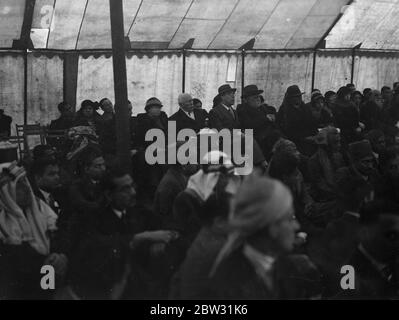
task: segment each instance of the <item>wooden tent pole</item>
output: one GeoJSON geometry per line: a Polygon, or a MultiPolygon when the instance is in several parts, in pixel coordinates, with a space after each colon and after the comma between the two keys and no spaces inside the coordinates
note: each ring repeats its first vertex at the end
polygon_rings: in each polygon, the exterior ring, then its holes
{"type": "Polygon", "coordinates": [[[313,52],[313,58],[312,75],[312,92],[315,88],[315,83],[316,67],[317,53],[317,49],[315,48],[313,52]]]}
{"type": "Polygon", "coordinates": [[[185,93],[185,89],[186,75],[186,49],[182,49],[182,64],[183,62],[182,69],[182,93],[185,93]]]}
{"type": "MultiPolygon", "coordinates": [[[[241,62],[241,81],[241,95],[243,95],[243,93],[245,85],[245,56],[246,54],[245,49],[242,49],[241,53],[241,57],[242,61],[241,62]]],[[[241,97],[241,102],[243,105],[243,101],[241,97]]]]}
{"type": "Polygon", "coordinates": [[[131,164],[130,157],[130,126],[128,106],[127,78],[126,67],[123,12],[123,5],[122,0],[109,0],[110,8],[112,43],[113,72],[114,76],[115,106],[116,132],[116,137],[117,153],[121,166],[126,169],[129,169],[131,164]]]}

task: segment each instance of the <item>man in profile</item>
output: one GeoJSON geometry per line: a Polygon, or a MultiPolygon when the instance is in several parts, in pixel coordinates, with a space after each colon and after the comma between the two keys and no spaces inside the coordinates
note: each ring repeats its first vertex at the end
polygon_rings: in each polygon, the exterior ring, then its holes
{"type": "Polygon", "coordinates": [[[213,107],[213,108],[209,113],[210,127],[219,131],[223,129],[227,129],[231,130],[236,129],[241,129],[241,127],[238,116],[236,111],[233,107],[235,100],[235,95],[236,89],[227,84],[220,86],[218,90],[218,95],[220,103],[213,107]]]}

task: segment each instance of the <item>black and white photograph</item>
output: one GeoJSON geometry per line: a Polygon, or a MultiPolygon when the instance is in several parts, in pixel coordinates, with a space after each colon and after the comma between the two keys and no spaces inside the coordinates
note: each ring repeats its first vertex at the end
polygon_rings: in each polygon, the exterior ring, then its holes
{"type": "Polygon", "coordinates": [[[145,318],[161,319],[221,316],[246,319],[255,314],[254,301],[331,300],[399,300],[399,0],[0,0],[0,301],[41,300],[140,300],[134,307],[145,318]]]}

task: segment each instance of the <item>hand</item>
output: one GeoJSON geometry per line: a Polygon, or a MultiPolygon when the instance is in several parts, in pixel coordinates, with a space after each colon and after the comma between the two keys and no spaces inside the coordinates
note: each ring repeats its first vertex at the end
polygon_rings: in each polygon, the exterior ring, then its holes
{"type": "Polygon", "coordinates": [[[179,236],[178,232],[173,231],[169,231],[160,230],[156,231],[146,231],[135,235],[129,244],[130,248],[132,249],[136,248],[139,244],[146,241],[155,242],[159,242],[167,244],[171,241],[176,240],[179,236]]]}
{"type": "Polygon", "coordinates": [[[176,240],[178,237],[178,233],[173,231],[157,230],[159,231],[151,231],[147,232],[146,236],[147,240],[149,240],[155,242],[159,242],[168,243],[173,240],[176,240]]]}
{"type": "Polygon", "coordinates": [[[356,132],[359,133],[363,132],[362,131],[361,127],[357,127],[359,128],[356,128],[356,132]]]}
{"type": "Polygon", "coordinates": [[[361,122],[359,122],[359,126],[363,131],[365,128],[365,124],[364,124],[361,122]]]}
{"type": "Polygon", "coordinates": [[[51,265],[55,268],[55,273],[60,276],[64,276],[67,270],[68,260],[68,258],[63,254],[53,253],[49,255],[45,261],[45,264],[51,265]]]}

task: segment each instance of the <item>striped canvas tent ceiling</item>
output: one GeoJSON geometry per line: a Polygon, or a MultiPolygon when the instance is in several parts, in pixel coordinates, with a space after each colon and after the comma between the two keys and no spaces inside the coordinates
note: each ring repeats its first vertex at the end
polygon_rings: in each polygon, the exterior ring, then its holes
{"type": "MultiPolygon", "coordinates": [[[[399,0],[358,0],[353,2],[345,0],[175,0],[123,0],[125,34],[129,37],[132,48],[153,49],[180,48],[190,39],[195,38],[192,49],[237,49],[252,38],[256,38],[255,49],[299,49],[314,48],[343,12],[343,16],[331,31],[327,43],[327,47],[352,47],[363,41],[363,48],[399,49],[399,0]]],[[[31,36],[35,48],[60,49],[70,50],[79,49],[111,49],[111,39],[109,9],[109,0],[36,0],[34,9],[31,36]]],[[[10,48],[14,40],[20,37],[25,8],[25,0],[0,0],[0,48],[10,48]]]]}

